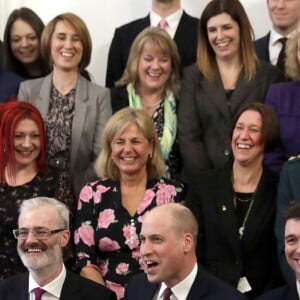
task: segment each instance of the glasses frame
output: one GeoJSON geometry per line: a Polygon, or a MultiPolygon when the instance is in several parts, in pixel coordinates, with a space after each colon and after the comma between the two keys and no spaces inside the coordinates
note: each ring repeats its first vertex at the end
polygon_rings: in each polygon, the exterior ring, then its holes
{"type": "Polygon", "coordinates": [[[36,229],[15,229],[12,231],[15,238],[16,239],[26,240],[27,239],[30,232],[34,235],[36,239],[43,240],[44,240],[48,239],[51,235],[67,230],[62,228],[51,230],[47,228],[40,228],[36,229]],[[38,235],[37,231],[44,231],[45,234],[46,232],[46,237],[38,237],[39,233],[38,235]],[[27,233],[26,237],[20,237],[20,231],[23,231],[27,231],[27,233]]]}

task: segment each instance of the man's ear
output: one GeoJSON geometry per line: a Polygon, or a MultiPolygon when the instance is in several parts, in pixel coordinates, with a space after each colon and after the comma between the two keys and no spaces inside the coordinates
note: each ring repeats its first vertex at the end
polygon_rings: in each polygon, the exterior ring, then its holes
{"type": "Polygon", "coordinates": [[[70,239],[70,231],[68,230],[64,230],[61,235],[61,239],[60,244],[61,242],[61,247],[64,248],[66,247],[70,239]]]}

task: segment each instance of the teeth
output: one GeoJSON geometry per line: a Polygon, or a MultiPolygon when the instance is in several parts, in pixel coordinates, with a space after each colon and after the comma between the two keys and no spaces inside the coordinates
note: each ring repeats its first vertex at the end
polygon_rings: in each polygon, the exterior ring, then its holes
{"type": "Polygon", "coordinates": [[[220,47],[224,47],[229,45],[230,43],[230,41],[226,41],[224,42],[223,40],[222,42],[218,42],[217,45],[220,47]]]}
{"type": "Polygon", "coordinates": [[[149,75],[155,77],[161,76],[160,75],[160,73],[157,73],[149,72],[149,75]]]}
{"type": "Polygon", "coordinates": [[[31,253],[35,252],[33,253],[38,253],[43,251],[40,249],[28,249],[27,252],[31,253]]]}
{"type": "Polygon", "coordinates": [[[243,149],[249,149],[252,147],[250,145],[246,144],[238,144],[238,146],[237,144],[238,148],[243,149]]]}
{"type": "Polygon", "coordinates": [[[132,157],[123,157],[122,159],[126,161],[132,161],[135,159],[132,157]]]}
{"type": "Polygon", "coordinates": [[[73,57],[73,54],[71,53],[62,52],[61,55],[64,57],[73,57]]]}

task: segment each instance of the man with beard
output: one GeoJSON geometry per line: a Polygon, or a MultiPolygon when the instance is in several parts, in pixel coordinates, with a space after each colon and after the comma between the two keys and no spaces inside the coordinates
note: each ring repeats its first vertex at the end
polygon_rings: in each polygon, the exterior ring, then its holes
{"type": "Polygon", "coordinates": [[[18,253],[23,263],[27,268],[29,273],[19,275],[6,279],[0,283],[0,300],[17,300],[22,299],[39,300],[43,299],[78,300],[116,300],[115,294],[105,287],[72,273],[66,269],[63,263],[63,250],[67,245],[70,239],[69,222],[69,211],[65,204],[53,198],[40,197],[23,201],[20,208],[20,213],[18,221],[19,228],[12,231],[18,242],[17,247],[18,253]]]}
{"type": "Polygon", "coordinates": [[[127,61],[131,45],[138,34],[147,27],[151,26],[154,27],[159,26],[166,30],[174,40],[178,48],[178,50],[181,60],[181,65],[182,69],[196,61],[197,39],[197,31],[198,19],[190,16],[181,7],[180,0],[152,0],[152,4],[150,12],[146,17],[135,20],[116,29],[109,50],[106,77],[106,86],[110,88],[115,87],[115,82],[119,80],[123,74],[127,61]]]}
{"type": "Polygon", "coordinates": [[[300,14],[300,0],[267,0],[267,5],[270,19],[272,23],[272,27],[269,33],[263,37],[255,41],[255,47],[257,54],[259,58],[279,67],[284,71],[284,59],[285,55],[280,53],[285,51],[285,45],[286,41],[291,35],[297,27],[299,22],[300,14]]]}

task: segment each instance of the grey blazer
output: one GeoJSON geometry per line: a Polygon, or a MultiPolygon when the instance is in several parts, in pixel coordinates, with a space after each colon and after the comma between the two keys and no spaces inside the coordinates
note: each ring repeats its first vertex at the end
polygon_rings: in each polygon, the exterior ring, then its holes
{"type": "MultiPolygon", "coordinates": [[[[86,182],[96,178],[93,168],[93,164],[101,149],[101,136],[105,125],[112,113],[109,90],[99,86],[87,80],[83,77],[79,76],[76,90],[75,103],[75,113],[72,124],[71,151],[70,171],[73,179],[74,189],[77,196],[81,189],[86,182]]],[[[20,86],[18,97],[21,101],[29,101],[39,109],[44,119],[48,113],[52,83],[52,73],[45,77],[24,81],[20,86]]]]}

